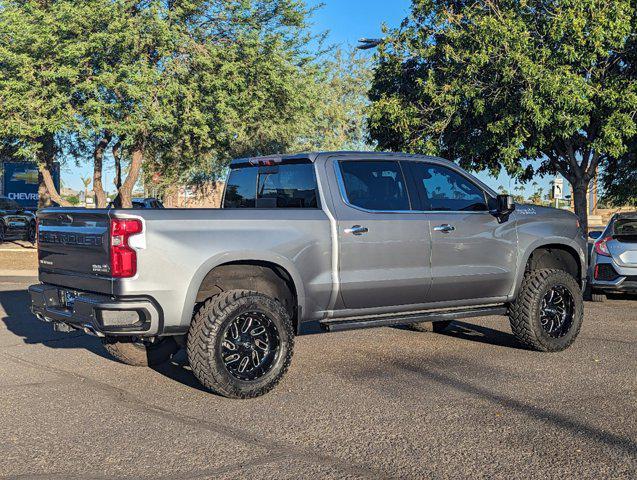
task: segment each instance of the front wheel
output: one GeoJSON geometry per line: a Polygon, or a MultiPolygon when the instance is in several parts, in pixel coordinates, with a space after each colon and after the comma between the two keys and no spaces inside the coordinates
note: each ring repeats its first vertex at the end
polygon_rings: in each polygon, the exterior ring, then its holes
{"type": "Polygon", "coordinates": [[[209,299],[194,315],[187,338],[187,354],[192,372],[204,387],[225,397],[246,399],[263,395],[274,388],[288,370],[293,353],[294,331],[290,316],[278,301],[260,293],[246,290],[231,290],[209,299]]]}
{"type": "Polygon", "coordinates": [[[518,296],[509,309],[509,317],[513,333],[522,344],[531,349],[539,351],[553,352],[565,350],[573,343],[579,332],[583,321],[583,298],[581,290],[574,278],[566,272],[554,269],[542,269],[528,272],[525,276],[518,296]]]}
{"type": "Polygon", "coordinates": [[[28,229],[27,236],[26,240],[32,243],[36,243],[36,226],[35,222],[31,222],[28,229]]]}

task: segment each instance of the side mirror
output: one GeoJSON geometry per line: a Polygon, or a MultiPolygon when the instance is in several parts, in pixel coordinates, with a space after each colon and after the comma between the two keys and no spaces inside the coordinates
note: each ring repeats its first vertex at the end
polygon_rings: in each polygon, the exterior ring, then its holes
{"type": "Polygon", "coordinates": [[[514,200],[512,196],[507,194],[499,194],[496,199],[497,203],[497,210],[500,215],[508,215],[515,210],[515,205],[514,200]]]}
{"type": "Polygon", "coordinates": [[[507,194],[499,194],[496,198],[495,210],[490,212],[497,217],[500,223],[507,221],[509,216],[515,209],[515,205],[514,200],[512,196],[507,194]]]}
{"type": "Polygon", "coordinates": [[[590,231],[588,235],[590,239],[596,240],[600,238],[603,233],[602,231],[590,231]]]}

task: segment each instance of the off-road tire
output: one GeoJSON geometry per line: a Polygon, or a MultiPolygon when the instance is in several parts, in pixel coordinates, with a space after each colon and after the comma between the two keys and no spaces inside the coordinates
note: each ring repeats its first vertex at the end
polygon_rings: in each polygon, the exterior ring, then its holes
{"type": "Polygon", "coordinates": [[[145,343],[128,338],[124,339],[114,338],[108,338],[103,341],[103,346],[107,352],[121,362],[128,365],[142,367],[151,367],[160,365],[166,362],[179,350],[179,346],[175,340],[171,337],[165,337],[153,343],[145,343]]]}
{"type": "Polygon", "coordinates": [[[294,342],[294,327],[290,316],[279,301],[258,292],[246,290],[232,290],[220,294],[206,301],[194,315],[187,338],[187,352],[190,366],[194,375],[205,388],[224,397],[244,399],[257,397],[266,394],[278,384],[287,371],[291,362],[294,342]],[[252,311],[263,312],[268,316],[276,329],[279,341],[278,351],[270,369],[258,379],[248,381],[239,379],[232,375],[226,367],[221,354],[224,333],[229,324],[241,314],[252,311]]]}
{"type": "Polygon", "coordinates": [[[35,222],[30,222],[28,230],[26,236],[26,240],[34,244],[36,243],[37,235],[36,226],[35,222]]]}
{"type": "Polygon", "coordinates": [[[605,293],[601,292],[591,291],[590,300],[593,302],[600,302],[598,303],[604,302],[608,299],[605,293]]]}
{"type": "Polygon", "coordinates": [[[532,350],[547,352],[556,352],[564,350],[572,344],[579,333],[583,318],[583,298],[581,288],[573,277],[565,271],[554,269],[542,269],[526,272],[517,299],[510,305],[508,314],[513,333],[520,343],[532,350]],[[551,337],[542,327],[540,319],[540,310],[542,301],[547,292],[555,285],[559,285],[568,289],[573,299],[574,307],[573,317],[570,328],[567,333],[558,338],[551,337]]]}
{"type": "Polygon", "coordinates": [[[453,322],[451,321],[439,321],[435,322],[423,322],[411,324],[408,327],[412,330],[420,332],[426,332],[441,333],[446,330],[448,326],[453,322]]]}

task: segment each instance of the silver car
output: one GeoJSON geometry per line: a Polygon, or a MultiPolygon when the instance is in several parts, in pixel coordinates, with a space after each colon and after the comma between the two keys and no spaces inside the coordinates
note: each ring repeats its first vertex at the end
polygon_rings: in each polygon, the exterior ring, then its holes
{"type": "Polygon", "coordinates": [[[604,231],[593,231],[589,235],[595,242],[592,249],[589,274],[592,300],[598,302],[605,301],[607,293],[616,292],[637,293],[637,212],[615,214],[612,218],[604,231]]]}

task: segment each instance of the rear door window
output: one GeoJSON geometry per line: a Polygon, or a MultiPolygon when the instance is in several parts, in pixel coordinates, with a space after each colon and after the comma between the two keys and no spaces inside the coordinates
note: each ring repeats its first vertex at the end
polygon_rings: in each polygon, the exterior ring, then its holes
{"type": "Polygon", "coordinates": [[[261,208],[265,209],[286,208],[306,209],[311,208],[319,208],[318,189],[313,163],[292,163],[267,166],[243,166],[232,169],[228,179],[224,201],[224,208],[261,208]]]}
{"type": "Polygon", "coordinates": [[[373,211],[410,211],[410,203],[404,177],[399,163],[395,161],[340,161],[339,166],[343,182],[344,192],[347,201],[350,205],[373,211]]]}

